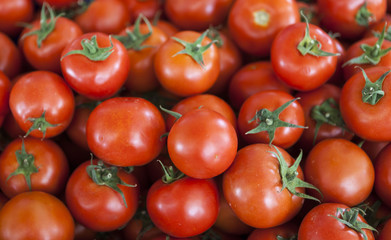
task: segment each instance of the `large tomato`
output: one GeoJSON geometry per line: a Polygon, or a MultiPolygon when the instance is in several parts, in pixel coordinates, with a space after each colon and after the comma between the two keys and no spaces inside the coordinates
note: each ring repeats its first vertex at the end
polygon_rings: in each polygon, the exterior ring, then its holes
{"type": "Polygon", "coordinates": [[[38,191],[34,191],[32,192],[25,192],[18,195],[9,200],[0,211],[0,238],[6,240],[39,239],[73,240],[74,236],[74,221],[67,207],[58,199],[50,194],[38,191]]]}
{"type": "Polygon", "coordinates": [[[12,37],[17,37],[20,32],[24,29],[16,23],[23,22],[29,22],[33,19],[34,9],[34,5],[33,0],[4,0],[0,2],[0,31],[12,37]]]}

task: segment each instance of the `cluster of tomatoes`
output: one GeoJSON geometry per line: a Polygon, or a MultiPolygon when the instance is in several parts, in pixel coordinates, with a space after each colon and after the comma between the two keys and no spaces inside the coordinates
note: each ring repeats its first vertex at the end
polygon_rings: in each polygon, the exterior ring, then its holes
{"type": "Polygon", "coordinates": [[[315,1],[281,0],[1,0],[0,5],[0,176],[0,239],[143,239],[310,240],[391,240],[391,52],[390,0],[319,0],[315,1]]]}

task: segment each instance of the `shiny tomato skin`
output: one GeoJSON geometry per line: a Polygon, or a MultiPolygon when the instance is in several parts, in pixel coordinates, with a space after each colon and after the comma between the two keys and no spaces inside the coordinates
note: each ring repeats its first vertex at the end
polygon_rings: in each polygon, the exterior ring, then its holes
{"type": "Polygon", "coordinates": [[[57,18],[54,30],[42,41],[41,46],[37,46],[37,35],[32,35],[24,37],[23,36],[28,33],[40,29],[40,20],[36,20],[31,23],[31,28],[26,28],[23,30],[19,39],[19,45],[26,59],[31,66],[38,70],[45,70],[54,72],[60,74],[61,70],[60,60],[62,52],[68,44],[83,34],[81,27],[73,21],[64,17],[57,18]]]}
{"type": "MultiPolygon", "coordinates": [[[[344,204],[338,203],[323,203],[313,208],[304,218],[300,225],[298,235],[298,240],[327,240],[331,239],[338,240],[364,240],[364,237],[358,232],[340,222],[332,216],[341,217],[337,213],[337,207],[345,210],[350,208],[344,204]]],[[[375,240],[373,233],[367,229],[363,229],[369,240],[375,240]]],[[[364,217],[359,214],[356,220],[366,223],[364,217]]]]}
{"type": "Polygon", "coordinates": [[[69,43],[62,53],[61,68],[64,78],[71,87],[73,89],[78,93],[92,99],[100,100],[111,97],[118,92],[126,80],[129,70],[129,59],[125,48],[122,43],[106,34],[99,32],[88,32],[73,40],[70,44],[69,43]],[[73,50],[82,50],[81,43],[82,39],[87,39],[91,40],[92,36],[96,36],[98,46],[102,48],[108,47],[111,45],[110,41],[112,41],[114,50],[108,58],[102,61],[92,61],[83,55],[77,54],[68,55],[64,57],[64,55],[73,50]]]}
{"type": "MultiPolygon", "coordinates": [[[[302,55],[297,48],[298,45],[305,35],[306,23],[297,23],[289,26],[280,31],[273,41],[271,49],[271,55],[270,57],[273,68],[276,74],[285,84],[294,89],[300,91],[307,91],[315,89],[324,84],[335,72],[337,64],[337,56],[315,56],[308,54],[302,55]]],[[[316,25],[309,24],[309,34],[313,40],[314,38],[321,43],[321,50],[331,53],[337,53],[337,51],[333,40],[326,32],[316,25]]]]}
{"type": "Polygon", "coordinates": [[[11,37],[17,37],[23,28],[16,23],[25,22],[29,22],[33,19],[34,9],[34,5],[33,0],[4,0],[0,2],[0,31],[5,34],[11,37]]]}
{"type": "MultiPolygon", "coordinates": [[[[371,141],[391,141],[391,125],[388,124],[391,113],[391,107],[390,109],[391,99],[390,93],[391,91],[391,76],[389,75],[385,78],[382,85],[382,89],[385,93],[383,97],[374,105],[371,105],[362,101],[362,90],[366,84],[362,73],[356,73],[345,83],[342,89],[340,99],[340,110],[347,127],[355,134],[363,139],[371,141]]],[[[391,69],[386,67],[374,67],[365,70],[367,77],[373,82],[377,80],[382,74],[391,69]]]]}
{"type": "Polygon", "coordinates": [[[200,178],[204,179],[214,177],[224,172],[232,163],[236,155],[238,142],[235,129],[229,121],[225,117],[211,109],[205,108],[191,110],[185,114],[175,122],[170,131],[167,138],[167,149],[170,157],[175,166],[182,172],[188,176],[195,178],[200,178]]]}
{"type": "Polygon", "coordinates": [[[74,113],[75,103],[73,92],[68,86],[62,77],[52,72],[46,71],[33,71],[24,75],[17,80],[11,89],[9,102],[11,111],[16,121],[22,130],[26,132],[32,126],[32,122],[27,119],[32,118],[39,118],[45,110],[45,118],[48,123],[57,124],[52,127],[48,127],[45,134],[37,129],[31,131],[30,135],[34,137],[41,138],[45,137],[48,138],[56,136],[63,132],[67,128],[71,121],[74,113]]]}
{"type": "Polygon", "coordinates": [[[391,174],[390,168],[391,164],[390,158],[391,150],[391,145],[389,144],[388,144],[380,151],[375,160],[375,190],[377,195],[382,201],[386,206],[391,207],[391,196],[390,192],[391,184],[390,178],[391,174]]]}
{"type": "Polygon", "coordinates": [[[2,71],[8,78],[12,78],[16,77],[21,71],[22,69],[22,57],[20,49],[16,46],[15,42],[7,35],[1,32],[0,33],[0,45],[3,49],[0,53],[0,71],[2,71]]]}
{"type": "MultiPolygon", "coordinates": [[[[249,225],[256,228],[267,228],[274,227],[289,221],[298,213],[302,206],[304,201],[303,199],[292,194],[286,189],[282,190],[282,184],[280,172],[280,165],[277,159],[271,152],[276,152],[276,150],[268,144],[252,144],[246,146],[239,150],[235,159],[231,166],[223,175],[223,193],[228,203],[240,220],[249,225]]],[[[284,149],[278,148],[289,167],[295,161],[284,149]]],[[[297,169],[299,178],[303,179],[303,173],[300,167],[297,169]]],[[[297,188],[296,191],[305,192],[303,188],[297,188]]]]}
{"type": "MultiPolygon", "coordinates": [[[[44,138],[44,140],[28,137],[23,140],[26,153],[34,155],[34,164],[38,169],[38,173],[31,173],[31,191],[41,191],[49,193],[53,195],[59,195],[64,189],[69,173],[69,165],[66,157],[63,151],[56,142],[44,138]]],[[[22,192],[30,191],[29,189],[24,176],[20,174],[13,176],[7,180],[10,174],[16,170],[19,165],[16,159],[16,151],[21,150],[22,146],[22,139],[18,138],[8,144],[0,156],[0,187],[2,191],[7,197],[11,198],[22,192]]]]}
{"type": "MultiPolygon", "coordinates": [[[[220,67],[219,56],[217,47],[213,44],[202,54],[204,63],[203,67],[187,54],[180,54],[172,56],[185,48],[171,37],[160,47],[155,56],[154,63],[155,72],[158,79],[163,88],[174,94],[183,97],[203,93],[210,89],[216,81],[220,71],[220,67]]],[[[195,42],[197,38],[201,36],[201,32],[187,31],[180,31],[172,36],[183,40],[187,42],[195,42]]],[[[201,44],[203,46],[207,45],[211,40],[205,36],[201,44]]]]}
{"type": "MultiPolygon", "coordinates": [[[[125,205],[124,200],[119,193],[105,185],[99,185],[95,183],[87,173],[86,168],[91,164],[97,164],[96,160],[91,161],[87,161],[78,166],[71,175],[66,186],[65,193],[66,202],[69,209],[76,221],[93,230],[100,232],[113,231],[123,226],[132,218],[136,211],[138,206],[139,190],[138,186],[132,187],[121,185],[117,185],[122,192],[123,192],[127,207],[125,205]]],[[[124,182],[131,185],[137,185],[138,181],[131,173],[127,173],[122,169],[118,169],[118,177],[124,182]]]]}
{"type": "Polygon", "coordinates": [[[185,177],[168,184],[159,180],[152,185],[148,191],[146,205],[148,213],[153,223],[161,230],[167,234],[174,237],[191,237],[202,233],[209,229],[215,222],[218,214],[219,204],[219,198],[217,186],[213,179],[196,179],[189,177],[185,177]]]}
{"type": "Polygon", "coordinates": [[[5,240],[40,239],[72,240],[74,236],[74,221],[69,211],[63,202],[50,194],[38,191],[22,193],[9,200],[0,211],[0,238],[5,240]]]}
{"type": "MultiPolygon", "coordinates": [[[[268,57],[270,53],[270,49],[273,40],[279,31],[291,24],[298,23],[300,20],[299,10],[296,1],[288,0],[266,0],[261,1],[257,0],[241,0],[239,1],[235,1],[228,15],[228,26],[230,34],[235,42],[241,50],[251,55],[261,57],[268,57]],[[257,13],[263,13],[263,15],[269,15],[269,21],[257,23],[257,13]]],[[[265,19],[259,15],[260,20],[265,19]]]]}
{"type": "Polygon", "coordinates": [[[88,119],[86,128],[87,142],[92,153],[102,160],[109,164],[120,166],[128,166],[143,165],[153,160],[159,154],[163,147],[164,141],[160,138],[165,132],[165,122],[159,110],[151,103],[145,99],[133,97],[117,97],[106,100],[97,106],[91,113],[88,119]]]}

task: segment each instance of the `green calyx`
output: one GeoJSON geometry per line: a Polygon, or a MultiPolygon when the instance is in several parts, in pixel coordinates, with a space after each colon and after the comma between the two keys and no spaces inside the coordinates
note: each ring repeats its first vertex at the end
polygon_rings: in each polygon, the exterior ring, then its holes
{"type": "MultiPolygon", "coordinates": [[[[391,41],[391,27],[389,26],[385,26],[384,40],[385,39],[389,41],[391,41]]],[[[378,38],[381,38],[382,32],[374,31],[372,31],[373,35],[378,38]]]]}
{"type": "Polygon", "coordinates": [[[126,31],[126,36],[117,35],[113,36],[115,38],[120,41],[124,45],[127,50],[131,49],[137,51],[139,51],[145,48],[148,48],[153,46],[143,45],[143,44],[152,34],[153,32],[152,27],[150,23],[147,18],[140,14],[136,20],[134,24],[134,27],[133,31],[127,30],[126,31]],[[147,26],[149,31],[148,33],[144,34],[140,33],[140,28],[141,20],[143,20],[147,26]]]}
{"type": "Polygon", "coordinates": [[[161,106],[159,106],[162,111],[174,117],[175,117],[176,120],[180,118],[181,116],[182,118],[182,114],[179,113],[174,111],[169,110],[165,108],[160,105],[161,106]]]}
{"type": "Polygon", "coordinates": [[[308,54],[310,55],[317,56],[338,56],[341,54],[337,53],[332,53],[321,50],[322,45],[321,44],[318,40],[311,38],[309,31],[309,23],[307,18],[304,14],[302,10],[301,15],[305,20],[306,25],[305,34],[304,38],[301,40],[297,47],[298,51],[304,56],[308,54]]]}
{"type": "Polygon", "coordinates": [[[367,7],[367,2],[365,1],[361,7],[360,7],[355,16],[355,19],[358,25],[366,27],[368,27],[370,22],[373,21],[373,15],[369,10],[367,7]]]}
{"type": "Polygon", "coordinates": [[[280,113],[284,110],[293,102],[300,98],[295,98],[285,103],[275,110],[271,111],[265,108],[262,109],[257,111],[255,115],[249,122],[250,123],[254,121],[259,124],[254,128],[246,132],[245,134],[254,134],[265,131],[268,132],[269,138],[269,144],[271,145],[274,139],[276,129],[280,127],[306,128],[308,128],[307,127],[294,124],[283,121],[279,119],[279,117],[280,113]]]}
{"type": "Polygon", "coordinates": [[[171,57],[174,57],[180,54],[184,54],[188,55],[195,61],[196,61],[203,69],[205,65],[203,60],[203,56],[204,52],[208,50],[214,43],[214,41],[209,42],[208,44],[203,46],[202,43],[203,39],[207,36],[209,30],[206,30],[197,38],[195,42],[191,43],[192,42],[187,42],[181,39],[175,37],[171,37],[180,44],[184,47],[184,49],[176,53],[171,57]]]}
{"type": "Polygon", "coordinates": [[[208,28],[207,37],[211,39],[218,48],[221,48],[224,44],[224,42],[222,38],[221,39],[221,35],[216,27],[211,26],[208,28]]]}
{"type": "Polygon", "coordinates": [[[365,214],[362,209],[358,208],[353,208],[347,209],[337,208],[336,216],[332,215],[329,215],[350,228],[358,232],[363,236],[364,240],[368,240],[368,237],[364,231],[364,229],[368,229],[372,231],[377,231],[376,229],[366,223],[362,222],[358,220],[358,216],[360,212],[365,214]]]}
{"type": "Polygon", "coordinates": [[[360,47],[362,49],[363,53],[359,56],[351,59],[345,62],[342,66],[343,67],[354,64],[368,64],[375,65],[379,63],[382,57],[386,55],[390,50],[391,52],[391,47],[386,49],[381,49],[385,36],[385,33],[386,25],[385,25],[375,44],[371,46],[367,44],[361,44],[360,47]]]}
{"type": "Polygon", "coordinates": [[[314,145],[320,128],[323,124],[328,124],[334,126],[339,127],[345,130],[346,130],[346,126],[344,121],[340,112],[338,103],[332,98],[327,98],[322,104],[314,106],[311,110],[310,113],[311,118],[316,122],[313,143],[314,145]]]}
{"type": "Polygon", "coordinates": [[[391,71],[391,70],[390,70],[386,72],[378,79],[374,82],[371,81],[368,77],[364,70],[361,68],[362,73],[365,80],[365,85],[363,89],[362,90],[362,101],[371,105],[375,105],[385,94],[385,93],[382,89],[383,82],[385,78],[391,71]]]}
{"type": "Polygon", "coordinates": [[[40,48],[42,44],[42,43],[53,31],[55,27],[57,19],[62,16],[61,14],[57,16],[56,17],[54,11],[45,1],[42,6],[40,20],[40,28],[36,30],[29,32],[25,34],[21,37],[23,39],[28,36],[37,35],[37,44],[38,48],[40,48]],[[46,10],[49,14],[49,20],[47,19],[46,10]]]}
{"type": "Polygon", "coordinates": [[[172,166],[166,166],[159,160],[157,160],[161,165],[164,172],[164,174],[162,177],[162,179],[163,183],[168,184],[172,183],[186,176],[185,175],[185,174],[181,172],[172,166]]]}
{"type": "Polygon", "coordinates": [[[24,136],[25,137],[27,137],[33,130],[37,130],[42,132],[43,133],[43,137],[41,138],[45,138],[46,133],[47,129],[51,127],[55,127],[59,125],[60,124],[52,124],[47,121],[45,117],[46,111],[43,111],[42,115],[40,117],[34,118],[28,118],[27,120],[33,123],[24,136]]]}
{"type": "Polygon", "coordinates": [[[298,239],[297,235],[292,236],[288,238],[285,238],[279,235],[276,237],[276,240],[297,240],[298,239]]]}
{"type": "Polygon", "coordinates": [[[98,161],[97,165],[94,165],[91,159],[91,165],[87,166],[86,170],[90,178],[98,185],[105,186],[109,187],[120,194],[123,200],[126,207],[127,208],[128,207],[126,201],[124,194],[118,186],[119,185],[121,185],[129,187],[135,187],[138,185],[131,185],[124,182],[118,175],[118,168],[114,166],[105,166],[102,161],[98,161]]]}
{"type": "Polygon", "coordinates": [[[358,205],[357,208],[358,208],[362,209],[364,213],[363,216],[368,224],[373,227],[376,228],[380,225],[386,222],[391,216],[391,215],[388,215],[382,218],[378,218],[377,215],[378,211],[382,204],[380,200],[376,200],[370,207],[370,205],[366,203],[358,205]]]}
{"type": "Polygon", "coordinates": [[[292,194],[301,198],[309,199],[315,201],[320,202],[320,200],[307,194],[296,191],[296,188],[308,188],[316,190],[322,197],[322,194],[318,188],[309,183],[304,181],[297,177],[299,172],[297,170],[302,159],[302,150],[292,166],[288,167],[288,166],[278,148],[273,145],[276,152],[270,151],[277,159],[279,163],[280,167],[280,173],[282,182],[282,186],[281,191],[286,189],[292,194]]]}
{"type": "Polygon", "coordinates": [[[34,163],[35,159],[34,155],[27,153],[25,147],[24,140],[22,137],[22,142],[21,149],[15,152],[16,158],[18,165],[19,165],[17,169],[8,176],[6,180],[7,181],[13,176],[21,174],[25,177],[26,182],[29,189],[31,192],[31,174],[39,172],[38,168],[36,167],[34,163]]]}
{"type": "Polygon", "coordinates": [[[112,44],[108,47],[102,48],[98,46],[97,39],[96,35],[95,35],[90,38],[92,39],[82,39],[81,42],[82,50],[74,50],[70,51],[64,55],[61,59],[61,60],[67,56],[75,54],[79,54],[84,56],[88,58],[89,60],[94,61],[103,61],[107,59],[112,53],[114,51],[113,46],[113,44],[110,35],[110,44],[112,44]]]}
{"type": "Polygon", "coordinates": [[[76,15],[77,16],[85,12],[88,8],[91,3],[95,1],[93,0],[79,0],[65,8],[57,9],[57,13],[61,14],[65,17],[69,19],[74,19],[76,15]]]}

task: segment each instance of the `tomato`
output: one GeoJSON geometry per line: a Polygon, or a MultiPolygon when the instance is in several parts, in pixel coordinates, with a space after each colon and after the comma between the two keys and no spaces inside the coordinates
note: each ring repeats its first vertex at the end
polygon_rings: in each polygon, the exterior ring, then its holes
{"type": "Polygon", "coordinates": [[[206,37],[207,31],[202,34],[192,31],[180,31],[174,35],[162,45],[156,53],[154,61],[154,67],[156,75],[161,85],[168,91],[179,96],[188,96],[203,93],[210,89],[216,81],[220,71],[220,66],[218,50],[211,40],[206,37]]]}
{"type": "Polygon", "coordinates": [[[180,30],[169,21],[161,19],[157,19],[159,20],[154,20],[153,25],[159,28],[164,32],[166,33],[166,35],[170,37],[176,33],[180,30]]]}
{"type": "Polygon", "coordinates": [[[147,195],[146,205],[148,213],[152,221],[160,230],[169,235],[175,237],[191,237],[202,233],[209,229],[215,222],[218,214],[219,204],[219,197],[217,187],[213,179],[196,179],[189,177],[185,177],[170,183],[165,183],[161,180],[156,181],[150,188],[147,195]]]}
{"type": "Polygon", "coordinates": [[[74,221],[70,213],[65,204],[55,197],[47,193],[36,191],[25,192],[18,195],[9,200],[0,211],[0,238],[5,240],[8,239],[12,240],[31,239],[47,239],[72,240],[74,236],[74,221]]]}
{"type": "Polygon", "coordinates": [[[272,44],[270,57],[273,68],[276,74],[285,84],[294,89],[300,91],[307,91],[315,89],[324,84],[335,72],[337,64],[337,53],[334,41],[326,32],[316,25],[305,23],[298,23],[288,26],[280,31],[274,39],[272,44]]]}
{"type": "MultiPolygon", "coordinates": [[[[322,141],[315,145],[309,153],[304,164],[304,171],[307,181],[317,187],[321,192],[323,196],[322,202],[333,202],[342,203],[351,207],[357,205],[365,200],[370,194],[374,185],[375,175],[374,167],[371,160],[361,148],[355,144],[345,139],[334,138],[330,138],[322,141]]],[[[315,196],[319,195],[314,193],[315,196]]]]}
{"type": "Polygon", "coordinates": [[[32,22],[30,27],[23,30],[19,39],[19,45],[26,59],[31,66],[38,70],[43,70],[52,71],[60,74],[61,72],[60,60],[62,52],[68,44],[70,44],[73,40],[82,35],[82,29],[73,21],[64,17],[56,17],[53,9],[45,3],[42,7],[40,19],[32,22]],[[46,10],[50,15],[48,19],[46,10]]]}
{"type": "Polygon", "coordinates": [[[126,27],[130,22],[131,16],[127,9],[125,3],[121,0],[95,0],[88,5],[87,9],[74,17],[74,21],[80,26],[84,33],[95,32],[99,32],[107,34],[116,34],[126,27]]]}
{"type": "Polygon", "coordinates": [[[233,163],[229,169],[223,173],[223,192],[226,199],[233,211],[240,220],[249,225],[256,228],[270,228],[288,222],[298,213],[302,206],[304,201],[303,197],[308,197],[304,193],[304,189],[302,185],[293,186],[294,182],[301,182],[297,179],[303,180],[303,173],[299,165],[300,159],[298,158],[295,165],[292,164],[296,161],[283,149],[265,144],[252,144],[246,146],[239,150],[233,163]],[[296,180],[289,179],[284,175],[291,171],[295,172],[296,180]]]}
{"type": "Polygon", "coordinates": [[[261,57],[265,57],[269,56],[272,43],[273,40],[279,31],[291,24],[298,23],[300,19],[298,7],[295,0],[268,0],[264,1],[254,0],[242,0],[240,1],[235,1],[228,15],[228,26],[230,34],[235,42],[241,50],[251,55],[261,57]]]}
{"type": "Polygon", "coordinates": [[[198,0],[196,3],[190,4],[185,0],[168,0],[164,2],[164,11],[170,21],[175,25],[181,29],[192,30],[200,31],[205,30],[210,26],[215,26],[219,25],[224,24],[225,20],[230,8],[234,1],[232,0],[198,0]]]}
{"type": "Polygon", "coordinates": [[[74,113],[75,105],[74,95],[62,77],[54,73],[47,71],[34,71],[26,74],[19,78],[11,89],[9,103],[11,111],[16,121],[22,130],[28,135],[39,138],[49,138],[60,134],[67,128],[71,121],[74,113]]]}
{"type": "Polygon", "coordinates": [[[381,240],[390,240],[391,234],[391,219],[388,219],[385,224],[384,228],[382,229],[378,238],[376,239],[381,240]]]}
{"type": "Polygon", "coordinates": [[[122,42],[127,49],[130,65],[129,74],[124,86],[130,91],[137,92],[148,92],[157,89],[160,85],[155,75],[153,62],[156,52],[163,43],[167,41],[168,37],[161,29],[155,26],[151,25],[147,19],[139,17],[133,26],[127,27],[114,37],[122,42]],[[142,18],[146,22],[141,23],[142,18]]]}
{"type": "Polygon", "coordinates": [[[304,218],[300,225],[298,235],[298,239],[303,240],[327,240],[331,239],[340,240],[375,240],[371,230],[363,227],[369,227],[361,214],[359,214],[354,217],[357,210],[352,209],[345,205],[340,203],[323,203],[313,208],[304,218]],[[358,231],[343,223],[341,220],[345,220],[360,230],[358,231]],[[365,225],[360,227],[356,225],[365,225]],[[358,232],[362,230],[362,233],[358,232]],[[363,237],[365,233],[366,237],[363,237]]]}
{"type": "Polygon", "coordinates": [[[61,67],[63,75],[68,84],[78,93],[93,99],[103,99],[111,97],[118,92],[125,82],[129,72],[129,60],[126,49],[122,43],[106,34],[99,32],[91,32],[82,35],[71,42],[63,51],[61,59],[61,67]]]}
{"type": "Polygon", "coordinates": [[[21,32],[23,28],[16,23],[25,22],[29,22],[33,19],[34,9],[34,5],[33,0],[4,0],[0,2],[0,31],[12,37],[16,37],[21,32]]]}
{"type": "Polygon", "coordinates": [[[350,40],[358,40],[366,30],[368,26],[382,19],[386,12],[386,0],[347,0],[343,1],[325,0],[318,0],[317,2],[321,25],[329,31],[338,32],[342,38],[350,40]]]}
{"type": "Polygon", "coordinates": [[[266,90],[254,94],[247,98],[240,108],[238,119],[238,128],[240,136],[248,143],[272,143],[283,148],[288,148],[296,143],[302,135],[305,122],[304,112],[300,104],[288,93],[278,90],[266,90]]]}
{"type": "Polygon", "coordinates": [[[104,166],[103,163],[94,160],[82,163],[71,175],[68,181],[65,192],[66,202],[69,209],[76,221],[93,230],[101,232],[112,231],[125,225],[134,215],[138,206],[139,190],[137,186],[137,179],[131,173],[127,173],[122,169],[110,166],[104,166]]]}
{"type": "Polygon", "coordinates": [[[55,195],[59,195],[64,189],[69,173],[69,167],[67,159],[62,149],[55,142],[46,139],[42,140],[28,137],[24,139],[18,138],[9,143],[0,156],[0,188],[5,195],[10,198],[22,192],[29,191],[43,191],[55,195]]]}
{"type": "Polygon", "coordinates": [[[375,160],[375,189],[377,196],[381,199],[383,203],[389,207],[391,207],[391,193],[390,195],[391,183],[390,179],[391,173],[391,167],[390,169],[391,163],[390,159],[391,149],[390,144],[388,144],[380,151],[375,160]]]}
{"type": "Polygon", "coordinates": [[[167,139],[167,149],[170,157],[175,166],[182,172],[188,176],[195,178],[201,178],[205,179],[214,177],[222,173],[230,166],[234,159],[236,154],[238,142],[236,132],[234,126],[223,116],[215,111],[206,107],[187,112],[176,121],[169,132],[167,139]]]}
{"type": "Polygon", "coordinates": [[[9,36],[1,32],[0,33],[0,45],[3,49],[0,53],[0,71],[1,71],[9,78],[13,78],[17,76],[21,71],[22,65],[22,56],[20,50],[9,36]]]}
{"type": "Polygon", "coordinates": [[[8,77],[0,70],[0,126],[1,126],[3,122],[5,117],[9,112],[9,98],[11,87],[11,83],[8,77]]]}
{"type": "Polygon", "coordinates": [[[367,154],[374,163],[375,163],[375,160],[380,151],[390,142],[386,141],[364,141],[364,142],[361,147],[367,154]]]}
{"type": "Polygon", "coordinates": [[[141,14],[147,18],[152,20],[158,13],[158,12],[162,10],[162,1],[158,0],[123,0],[127,6],[129,12],[134,19],[135,19],[141,15],[141,14]]]}
{"type": "Polygon", "coordinates": [[[228,95],[231,106],[235,109],[239,109],[245,100],[250,96],[258,92],[265,90],[279,90],[284,91],[289,93],[290,89],[283,83],[279,80],[274,71],[270,62],[271,61],[254,61],[256,62],[249,63],[239,69],[232,77],[229,84],[228,95]]]}
{"type": "Polygon", "coordinates": [[[391,103],[391,97],[389,93],[391,88],[391,77],[388,75],[386,76],[390,69],[386,67],[375,67],[364,70],[352,76],[344,85],[341,92],[340,101],[340,110],[347,127],[358,136],[365,140],[374,141],[391,141],[391,126],[388,124],[391,108],[389,107],[391,103]]]}
{"type": "Polygon", "coordinates": [[[247,240],[272,240],[289,239],[293,239],[291,240],[297,239],[298,226],[293,222],[288,222],[288,223],[278,226],[270,228],[264,229],[257,229],[253,230],[249,236],[248,235],[247,240]]]}
{"type": "Polygon", "coordinates": [[[43,5],[44,3],[45,2],[51,6],[55,8],[67,8],[71,7],[76,4],[78,0],[36,0],[34,1],[40,5],[43,5]]]}
{"type": "Polygon", "coordinates": [[[151,161],[159,154],[162,149],[164,142],[161,137],[165,132],[165,122],[159,110],[151,103],[145,99],[133,97],[117,97],[106,100],[97,106],[91,113],[88,119],[86,127],[87,142],[92,153],[102,160],[109,164],[120,166],[126,166],[143,165],[151,161]]]}

